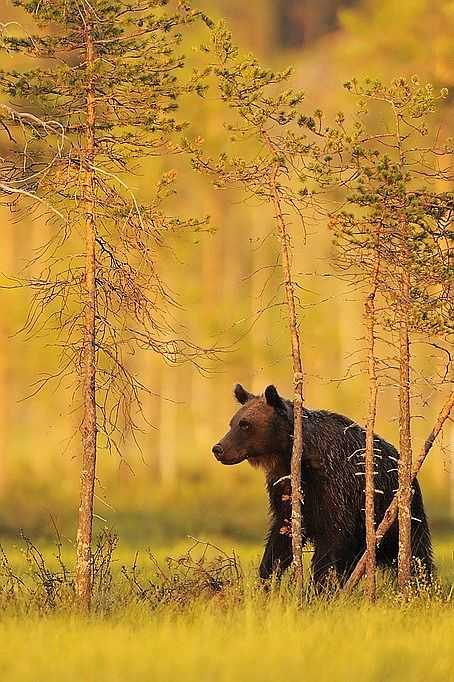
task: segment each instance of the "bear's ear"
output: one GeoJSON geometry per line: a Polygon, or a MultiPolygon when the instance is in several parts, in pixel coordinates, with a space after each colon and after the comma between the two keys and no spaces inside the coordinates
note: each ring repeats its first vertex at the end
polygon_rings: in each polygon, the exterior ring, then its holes
{"type": "Polygon", "coordinates": [[[244,389],[242,385],[238,384],[237,384],[234,389],[234,395],[240,404],[244,404],[253,397],[253,395],[244,389]]]}
{"type": "Polygon", "coordinates": [[[269,385],[265,390],[265,397],[267,404],[276,409],[281,409],[279,410],[285,409],[285,405],[283,399],[280,397],[276,388],[274,385],[269,385]]]}

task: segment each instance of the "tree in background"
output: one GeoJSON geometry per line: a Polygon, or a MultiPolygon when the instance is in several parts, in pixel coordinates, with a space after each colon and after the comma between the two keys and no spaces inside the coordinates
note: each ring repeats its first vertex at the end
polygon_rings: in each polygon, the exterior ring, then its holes
{"type": "MultiPolygon", "coordinates": [[[[36,138],[43,139],[49,134],[57,136],[62,140],[64,135],[64,128],[55,121],[46,121],[31,113],[15,109],[4,103],[0,103],[0,128],[3,133],[0,161],[0,192],[4,201],[8,205],[20,196],[24,196],[39,202],[40,198],[23,188],[24,182],[21,170],[27,163],[27,146],[36,138]]],[[[55,148],[55,155],[50,161],[56,160],[59,148],[55,148]]]]}
{"type": "Polygon", "coordinates": [[[298,0],[278,0],[276,12],[279,29],[279,41],[285,48],[300,48],[337,28],[338,24],[338,10],[343,7],[357,4],[357,0],[307,0],[303,3],[298,0]]]}
{"type": "Polygon", "coordinates": [[[255,141],[255,149],[241,157],[223,153],[216,159],[207,157],[196,144],[189,145],[196,168],[211,175],[217,188],[239,187],[250,197],[254,196],[262,203],[266,203],[273,212],[275,233],[279,241],[283,282],[290,337],[293,369],[293,399],[294,421],[291,466],[292,514],[291,526],[293,561],[297,591],[300,596],[303,577],[301,511],[301,465],[304,442],[303,416],[304,396],[304,377],[301,347],[301,334],[298,316],[298,284],[295,279],[291,233],[291,222],[295,217],[304,228],[304,212],[317,203],[316,195],[305,189],[300,189],[303,176],[308,170],[305,158],[311,154],[313,142],[308,142],[309,132],[302,134],[297,124],[304,125],[305,118],[299,113],[303,92],[287,89],[291,71],[276,72],[262,68],[254,57],[244,57],[233,43],[230,32],[221,24],[213,29],[212,42],[205,49],[209,56],[221,98],[234,114],[234,120],[226,126],[231,142],[255,141]]]}
{"type": "Polygon", "coordinates": [[[366,333],[368,386],[368,408],[365,433],[364,464],[365,488],[365,519],[367,564],[366,569],[368,598],[374,602],[376,594],[376,543],[375,520],[375,457],[374,438],[379,388],[377,365],[377,301],[381,276],[381,219],[372,215],[361,218],[341,212],[333,217],[332,224],[345,248],[345,234],[356,236],[352,239],[352,248],[342,252],[342,266],[355,273],[354,282],[360,277],[360,287],[365,290],[364,297],[364,314],[366,333]],[[363,240],[358,241],[357,234],[364,235],[363,240]]]}
{"type": "MultiPolygon", "coordinates": [[[[62,137],[63,129],[55,122],[42,120],[36,116],[25,111],[16,110],[5,103],[0,103],[0,204],[7,204],[21,197],[26,197],[33,203],[40,203],[40,198],[23,188],[21,169],[26,161],[27,149],[31,139],[36,136],[44,138],[50,133],[62,137]]],[[[0,468],[0,492],[2,492],[7,476],[6,440],[5,436],[10,417],[9,408],[11,402],[9,392],[8,379],[9,365],[6,350],[3,345],[7,335],[5,317],[0,323],[0,384],[1,388],[0,443],[0,450],[2,457],[0,468]]],[[[14,248],[7,235],[3,237],[2,251],[8,265],[11,265],[14,248]]],[[[54,151],[54,160],[58,152],[57,147],[54,151]]],[[[2,288],[9,288],[6,283],[2,288]]]]}
{"type": "Polygon", "coordinates": [[[165,213],[164,204],[173,193],[174,174],[170,172],[158,179],[150,204],[144,204],[127,183],[144,160],[179,152],[174,137],[184,127],[175,117],[179,96],[202,88],[197,78],[184,83],[178,75],[185,62],[180,52],[181,28],[199,16],[183,3],[167,11],[170,0],[149,0],[125,5],[115,0],[97,0],[92,3],[42,2],[16,0],[16,4],[34,17],[40,34],[4,38],[5,49],[40,60],[35,70],[1,72],[0,88],[13,102],[25,102],[49,122],[45,141],[35,128],[19,176],[14,169],[17,190],[11,201],[15,207],[18,195],[38,197],[42,213],[55,229],[51,240],[43,245],[35,265],[39,272],[27,283],[35,295],[25,327],[30,334],[47,324],[58,332],[61,353],[59,369],[36,384],[36,391],[53,379],[75,381],[82,408],[82,458],[75,589],[80,606],[89,609],[92,583],[92,535],[97,453],[100,444],[120,452],[124,436],[137,430],[143,417],[141,397],[151,390],[128,368],[128,357],[138,350],[154,351],[170,361],[198,358],[202,350],[186,339],[175,337],[168,311],[174,301],[159,275],[158,251],[166,234],[183,229],[197,229],[204,221],[171,217],[165,213]]]}
{"type": "MultiPolygon", "coordinates": [[[[344,31],[339,51],[349,59],[356,73],[363,68],[369,73],[391,76],[398,73],[409,75],[417,72],[439,87],[446,86],[451,89],[454,84],[454,47],[452,39],[454,28],[454,17],[451,0],[420,0],[416,2],[405,0],[397,4],[391,0],[366,0],[351,8],[340,11],[340,24],[344,31]],[[421,47],[429,42],[431,46],[430,54],[421,47]]],[[[446,98],[445,105],[449,106],[450,98],[446,98]]]]}
{"type": "Polygon", "coordinates": [[[401,590],[407,586],[411,575],[411,541],[412,529],[411,506],[414,473],[411,423],[416,382],[411,373],[411,339],[414,335],[447,353],[448,363],[438,382],[435,376],[434,393],[439,393],[450,380],[452,369],[448,345],[453,329],[452,279],[452,223],[454,215],[454,195],[449,189],[453,179],[453,169],[442,162],[452,154],[452,143],[442,144],[430,127],[430,118],[447,93],[435,94],[431,85],[421,85],[416,77],[410,80],[398,79],[388,86],[376,81],[361,85],[353,81],[346,86],[359,100],[358,116],[353,131],[347,130],[340,116],[339,150],[344,162],[344,181],[350,189],[349,203],[356,213],[341,212],[333,217],[341,265],[356,285],[369,291],[366,300],[370,393],[365,452],[367,554],[368,592],[374,596],[375,536],[374,516],[373,433],[377,403],[377,363],[383,376],[391,377],[394,357],[376,357],[375,332],[378,316],[380,327],[397,339],[400,450],[398,503],[399,537],[398,579],[401,590]],[[447,189],[438,191],[441,183],[447,189]]]}

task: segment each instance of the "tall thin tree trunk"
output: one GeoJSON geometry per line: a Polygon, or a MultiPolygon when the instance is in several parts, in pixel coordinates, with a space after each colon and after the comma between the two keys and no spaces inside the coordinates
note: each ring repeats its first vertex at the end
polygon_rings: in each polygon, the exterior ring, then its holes
{"type": "Polygon", "coordinates": [[[399,352],[400,362],[399,393],[399,415],[400,453],[398,470],[399,478],[399,498],[398,509],[399,531],[398,572],[398,586],[402,591],[408,584],[411,577],[411,560],[412,556],[411,539],[412,465],[411,416],[410,377],[410,347],[408,323],[408,309],[410,293],[410,277],[406,266],[402,279],[402,293],[399,352]]]}
{"type": "Polygon", "coordinates": [[[454,520],[454,423],[451,423],[450,432],[448,437],[450,444],[450,449],[449,472],[448,490],[449,500],[449,516],[452,523],[454,520]]]}
{"type": "MultiPolygon", "coordinates": [[[[434,443],[445,423],[448,419],[454,407],[454,392],[452,392],[445,403],[438,416],[435,424],[432,430],[426,439],[420,453],[413,466],[411,474],[411,483],[414,482],[422,466],[434,443]]],[[[398,493],[388,507],[376,531],[376,546],[379,547],[384,537],[396,520],[398,513],[398,493]]],[[[344,589],[347,593],[351,592],[358,583],[366,570],[367,552],[365,552],[357,564],[346,584],[344,589]]]]}
{"type": "Polygon", "coordinates": [[[303,441],[304,378],[298,318],[296,313],[295,284],[293,280],[291,260],[292,249],[290,236],[288,232],[281,203],[277,181],[279,167],[276,165],[272,178],[272,195],[279,235],[287,308],[288,320],[291,338],[293,369],[293,399],[294,421],[293,444],[291,462],[291,500],[292,510],[291,521],[293,562],[298,597],[301,595],[303,583],[302,530],[302,523],[301,504],[302,500],[301,485],[301,472],[303,441]]]}
{"type": "Polygon", "coordinates": [[[96,255],[95,182],[93,164],[95,149],[95,129],[96,115],[93,73],[95,54],[92,31],[89,15],[85,29],[86,69],[89,78],[87,90],[86,101],[87,124],[86,129],[86,148],[84,162],[84,198],[87,209],[85,225],[85,311],[83,347],[83,407],[82,440],[83,449],[80,485],[80,499],[77,538],[76,581],[76,595],[80,607],[85,610],[90,610],[92,591],[92,552],[93,510],[96,470],[97,436],[96,392],[96,255]]]}
{"type": "MultiPolygon", "coordinates": [[[[11,441],[10,437],[13,432],[12,414],[11,405],[15,403],[14,386],[11,380],[14,375],[13,359],[9,354],[11,349],[8,344],[8,339],[11,332],[11,315],[3,314],[0,320],[0,497],[4,494],[7,482],[9,461],[8,445],[11,441]]],[[[3,239],[0,264],[0,271],[9,275],[16,266],[15,237],[16,233],[11,220],[5,209],[1,209],[0,217],[3,228],[3,239]]],[[[6,312],[6,306],[3,310],[6,312]]]]}
{"type": "Polygon", "coordinates": [[[170,486],[175,484],[177,477],[178,427],[178,403],[177,399],[178,385],[178,372],[173,366],[162,366],[161,371],[160,389],[159,430],[159,475],[161,484],[165,486],[170,486]]]}
{"type": "MultiPolygon", "coordinates": [[[[400,280],[399,321],[399,438],[400,452],[398,470],[399,487],[398,492],[399,545],[398,556],[398,586],[403,591],[411,579],[411,561],[412,555],[411,542],[412,460],[410,376],[410,344],[409,331],[410,291],[411,287],[410,274],[409,231],[405,215],[400,215],[399,220],[399,234],[401,242],[401,250],[402,264],[400,280]]],[[[401,129],[401,119],[402,115],[393,104],[393,108],[395,120],[395,131],[401,176],[405,176],[405,159],[401,129]]]]}
{"type": "Polygon", "coordinates": [[[374,436],[377,406],[378,388],[375,349],[375,335],[376,313],[375,305],[378,283],[378,279],[380,263],[378,254],[374,254],[376,260],[371,290],[365,304],[365,312],[367,332],[368,352],[368,381],[369,385],[368,414],[366,428],[365,461],[365,514],[367,562],[366,568],[367,578],[367,593],[370,601],[375,601],[376,585],[376,544],[375,521],[375,483],[374,436]]]}

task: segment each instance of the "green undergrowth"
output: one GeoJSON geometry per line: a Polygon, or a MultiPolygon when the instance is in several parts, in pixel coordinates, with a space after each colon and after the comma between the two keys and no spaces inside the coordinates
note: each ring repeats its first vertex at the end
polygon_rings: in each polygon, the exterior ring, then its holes
{"type": "MultiPolygon", "coordinates": [[[[260,555],[258,546],[244,545],[235,550],[222,541],[217,544],[194,538],[155,550],[148,548],[133,551],[131,547],[122,548],[115,533],[105,528],[97,539],[93,559],[94,590],[92,612],[98,615],[111,616],[133,607],[140,606],[151,613],[156,611],[183,612],[212,602],[222,609],[242,607],[253,602],[257,608],[264,608],[272,601],[296,606],[291,570],[280,582],[263,583],[256,576],[256,568],[260,555]]],[[[4,613],[28,613],[47,614],[61,611],[70,612],[74,610],[73,548],[57,535],[53,546],[41,547],[22,535],[14,545],[2,546],[0,557],[0,607],[4,613]]],[[[405,601],[397,594],[393,577],[389,572],[379,572],[378,589],[378,601],[386,604],[403,606],[410,604],[451,603],[453,576],[453,560],[449,555],[450,542],[437,543],[436,551],[439,567],[436,579],[432,584],[428,584],[423,574],[415,577],[405,601]]],[[[311,551],[305,554],[305,589],[300,606],[310,607],[323,603],[351,604],[362,603],[364,597],[361,586],[348,598],[334,580],[323,594],[316,594],[310,581],[310,565],[311,551]]]]}
{"type": "MultiPolygon", "coordinates": [[[[151,550],[143,547],[137,551],[130,545],[123,546],[112,532],[105,530],[98,539],[94,559],[95,582],[92,613],[87,618],[74,608],[73,547],[57,538],[53,545],[37,545],[25,538],[4,544],[0,570],[0,674],[3,682],[61,680],[68,682],[162,681],[209,682],[292,680],[391,682],[404,680],[439,682],[452,679],[454,626],[451,585],[453,581],[452,554],[450,539],[435,542],[435,554],[439,569],[437,581],[431,585],[417,577],[405,599],[398,595],[390,575],[380,573],[376,605],[367,604],[361,587],[348,597],[334,584],[325,594],[316,595],[307,580],[302,602],[297,602],[290,573],[281,583],[264,587],[255,577],[261,546],[244,543],[236,546],[226,536],[214,544],[190,538],[151,550]]],[[[310,552],[305,553],[306,579],[309,576],[310,552]]]]}
{"type": "Polygon", "coordinates": [[[392,599],[369,606],[359,599],[326,601],[317,600],[298,609],[293,601],[276,594],[268,595],[251,591],[240,600],[222,596],[193,602],[185,609],[150,610],[145,602],[132,603],[108,616],[95,615],[88,619],[72,614],[50,613],[45,619],[34,614],[6,614],[0,621],[0,675],[8,682],[19,680],[56,680],[93,682],[149,680],[167,682],[178,679],[190,682],[230,682],[234,680],[316,680],[322,682],[362,680],[381,682],[408,680],[415,682],[440,682],[452,679],[453,656],[454,617],[451,605],[441,600],[419,598],[404,605],[392,599]]]}

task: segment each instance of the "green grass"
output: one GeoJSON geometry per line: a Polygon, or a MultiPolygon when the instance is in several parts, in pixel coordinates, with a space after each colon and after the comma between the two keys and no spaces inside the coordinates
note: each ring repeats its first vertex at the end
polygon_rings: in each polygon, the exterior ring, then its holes
{"type": "MultiPolygon", "coordinates": [[[[252,576],[260,553],[260,545],[217,538],[217,542],[228,552],[235,546],[246,574],[245,586],[241,593],[235,588],[204,598],[195,599],[178,608],[169,605],[153,610],[144,602],[129,600],[125,606],[114,607],[108,616],[94,615],[89,619],[66,612],[51,612],[38,616],[36,610],[9,609],[0,620],[0,678],[3,682],[60,680],[67,682],[163,681],[210,682],[293,680],[388,682],[445,682],[451,678],[454,667],[454,615],[448,585],[454,580],[453,543],[450,537],[436,541],[436,558],[444,590],[433,594],[423,591],[406,604],[388,587],[382,585],[382,599],[374,608],[365,604],[359,594],[348,600],[341,596],[328,601],[314,599],[301,610],[297,609],[285,588],[268,594],[258,590],[252,576]]],[[[120,544],[114,564],[114,579],[119,580],[119,566],[132,564],[135,552],[131,546],[120,544]]],[[[9,544],[7,550],[14,569],[24,577],[28,571],[20,546],[9,544]]],[[[187,549],[188,541],[179,541],[171,545],[152,548],[160,561],[167,555],[177,556],[187,549]]],[[[50,546],[42,548],[48,564],[56,568],[55,551],[50,546]]],[[[143,577],[148,573],[145,549],[139,554],[143,562],[143,577]]],[[[65,548],[65,560],[70,558],[70,548],[65,548]]]]}
{"type": "Polygon", "coordinates": [[[48,680],[108,682],[135,680],[203,682],[231,682],[235,680],[316,680],[322,682],[361,680],[383,682],[401,681],[444,682],[452,678],[454,655],[452,644],[454,633],[454,616],[451,607],[431,605],[402,609],[397,606],[317,606],[301,612],[273,600],[266,607],[249,600],[239,609],[225,609],[222,604],[214,603],[183,615],[150,614],[144,609],[129,610],[120,617],[103,620],[96,618],[89,622],[76,618],[51,617],[39,620],[6,618],[0,624],[0,674],[3,681],[48,680]]]}

